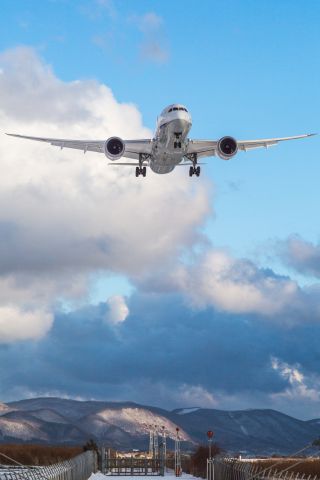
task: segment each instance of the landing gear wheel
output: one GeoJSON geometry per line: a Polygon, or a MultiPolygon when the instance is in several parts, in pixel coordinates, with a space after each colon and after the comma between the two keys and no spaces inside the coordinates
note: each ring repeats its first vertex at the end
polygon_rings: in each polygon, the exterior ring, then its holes
{"type": "Polygon", "coordinates": [[[142,167],[138,167],[137,165],[135,172],[135,176],[138,177],[141,175],[144,177],[146,177],[146,173],[147,171],[146,166],[142,167]]]}
{"type": "Polygon", "coordinates": [[[198,177],[200,176],[201,169],[200,166],[190,166],[189,171],[189,175],[191,178],[194,174],[195,175],[198,177]]]}

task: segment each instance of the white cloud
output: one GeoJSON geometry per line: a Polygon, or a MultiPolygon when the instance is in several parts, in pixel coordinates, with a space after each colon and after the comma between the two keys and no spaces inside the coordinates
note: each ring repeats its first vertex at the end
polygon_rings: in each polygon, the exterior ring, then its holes
{"type": "Polygon", "coordinates": [[[284,391],[270,396],[275,400],[281,399],[298,401],[299,400],[315,402],[319,402],[320,398],[320,377],[310,376],[307,377],[302,373],[300,365],[291,365],[282,361],[275,357],[272,357],[271,362],[272,369],[279,373],[279,375],[287,381],[289,385],[284,391]]]}
{"type": "Polygon", "coordinates": [[[9,343],[14,341],[35,339],[39,339],[47,333],[51,327],[53,322],[53,315],[45,311],[37,310],[39,311],[23,311],[16,307],[12,306],[0,306],[0,343],[9,343]]]}
{"type": "MultiPolygon", "coordinates": [[[[4,288],[0,296],[0,307],[17,301],[17,308],[49,309],[57,299],[85,295],[89,276],[98,271],[118,272],[137,278],[145,272],[164,264],[169,264],[182,248],[192,245],[200,239],[197,231],[210,211],[208,188],[204,182],[190,182],[185,169],[178,169],[172,175],[162,176],[149,172],[146,179],[136,179],[132,169],[108,166],[104,155],[57,149],[46,144],[20,140],[2,135],[0,146],[1,184],[0,199],[0,283],[4,288]]],[[[143,126],[140,111],[132,104],[118,103],[109,87],[92,80],[64,82],[57,78],[51,69],[30,48],[18,48],[0,54],[0,130],[40,136],[105,139],[112,135],[118,135],[124,138],[146,138],[152,136],[152,132],[143,126]]]]}
{"type": "Polygon", "coordinates": [[[194,385],[182,384],[177,387],[177,391],[170,393],[176,403],[182,406],[189,407],[214,408],[218,406],[218,401],[213,394],[200,385],[194,385]]]}
{"type": "Polygon", "coordinates": [[[117,295],[109,297],[106,303],[109,309],[106,315],[106,321],[112,324],[116,325],[121,323],[125,321],[129,314],[129,309],[127,305],[123,296],[117,295]]]}
{"type": "Polygon", "coordinates": [[[277,276],[273,272],[259,268],[251,261],[244,259],[236,259],[223,250],[207,248],[205,252],[194,257],[192,262],[188,264],[180,263],[173,266],[167,275],[163,274],[159,277],[147,278],[143,281],[144,288],[159,290],[177,290],[183,293],[195,308],[204,308],[212,306],[219,310],[235,313],[255,313],[272,316],[288,308],[294,308],[298,311],[305,306],[302,293],[297,283],[287,278],[277,276]]]}
{"type": "Polygon", "coordinates": [[[320,245],[316,245],[303,239],[298,235],[292,235],[284,242],[278,242],[278,250],[280,250],[280,254],[285,263],[299,272],[305,275],[313,276],[319,278],[320,274],[320,245]]]}

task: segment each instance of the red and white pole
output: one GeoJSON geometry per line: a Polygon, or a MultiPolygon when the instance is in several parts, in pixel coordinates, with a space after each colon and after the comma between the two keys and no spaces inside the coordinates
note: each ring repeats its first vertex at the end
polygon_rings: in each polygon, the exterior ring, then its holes
{"type": "Polygon", "coordinates": [[[207,480],[214,480],[214,464],[212,456],[212,442],[214,434],[214,432],[210,430],[207,433],[209,449],[209,457],[207,461],[207,480]]]}

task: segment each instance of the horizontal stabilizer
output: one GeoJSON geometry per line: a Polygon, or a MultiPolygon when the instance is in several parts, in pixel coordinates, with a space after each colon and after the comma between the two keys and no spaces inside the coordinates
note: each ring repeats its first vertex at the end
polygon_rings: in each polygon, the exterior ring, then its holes
{"type": "MultiPolygon", "coordinates": [[[[189,162],[190,163],[181,163],[175,166],[193,166],[193,163],[189,162]]],[[[196,166],[197,165],[205,165],[208,163],[201,162],[197,162],[196,166]]]]}
{"type": "MultiPolygon", "coordinates": [[[[122,163],[116,162],[111,162],[113,163],[108,163],[108,165],[119,166],[130,166],[139,167],[139,163],[128,163],[120,162],[122,163]]],[[[143,166],[150,166],[148,165],[144,165],[143,163],[143,166]]]]}
{"type": "MultiPolygon", "coordinates": [[[[112,163],[108,163],[108,165],[119,166],[130,166],[139,167],[139,163],[135,163],[113,162],[112,163]]],[[[177,166],[191,166],[194,164],[190,163],[181,163],[176,165],[175,164],[175,168],[177,166]]],[[[203,163],[197,162],[197,165],[206,165],[206,163],[203,163]]],[[[150,166],[147,164],[143,164],[143,166],[150,166]]]]}

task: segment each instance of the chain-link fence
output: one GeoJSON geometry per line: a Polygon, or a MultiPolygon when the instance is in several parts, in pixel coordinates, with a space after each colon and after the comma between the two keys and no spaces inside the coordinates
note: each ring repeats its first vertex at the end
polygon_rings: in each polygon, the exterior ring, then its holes
{"type": "Polygon", "coordinates": [[[316,475],[307,475],[290,471],[293,465],[278,471],[276,467],[272,468],[268,467],[264,468],[260,465],[256,465],[253,463],[241,461],[231,458],[219,458],[213,460],[213,467],[211,471],[209,467],[208,470],[212,475],[207,480],[320,480],[316,475]]]}
{"type": "Polygon", "coordinates": [[[87,480],[91,474],[97,471],[97,454],[93,451],[87,451],[71,459],[48,466],[25,466],[21,465],[17,466],[5,466],[5,456],[0,454],[0,461],[4,463],[0,463],[0,480],[87,480]]]}

